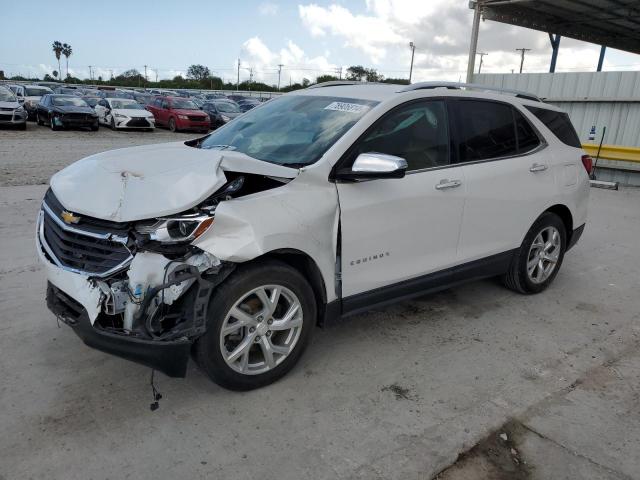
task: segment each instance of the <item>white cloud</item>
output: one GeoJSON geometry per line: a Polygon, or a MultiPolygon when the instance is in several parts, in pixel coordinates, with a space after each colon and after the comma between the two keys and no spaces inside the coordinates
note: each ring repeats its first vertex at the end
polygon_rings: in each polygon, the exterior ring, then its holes
{"type": "MultiPolygon", "coordinates": [[[[390,77],[408,77],[411,51],[407,45],[411,40],[416,46],[413,80],[443,79],[452,80],[465,79],[472,13],[465,0],[363,0],[366,9],[364,13],[358,14],[336,2],[324,7],[313,3],[298,6],[299,14],[303,24],[313,37],[333,37],[344,42],[344,46],[354,49],[365,55],[359,63],[373,65],[390,77]],[[385,67],[393,70],[385,73],[385,67]],[[406,66],[406,71],[400,70],[406,66]]],[[[519,69],[519,57],[514,48],[530,48],[525,61],[525,72],[548,72],[551,50],[547,34],[533,30],[515,27],[491,21],[482,21],[478,49],[491,54],[484,59],[483,72],[508,72],[519,69]]],[[[599,47],[564,38],[561,44],[557,70],[595,70],[599,47]]],[[[609,64],[605,59],[605,69],[609,64]]]]}
{"type": "Polygon", "coordinates": [[[301,82],[304,77],[313,82],[318,75],[334,73],[337,66],[328,61],[326,56],[322,55],[309,58],[299,46],[290,40],[278,51],[273,51],[258,37],[252,37],[243,44],[243,51],[241,81],[249,76],[247,69],[253,69],[254,79],[269,84],[277,84],[278,78],[278,65],[282,63],[281,80],[281,86],[291,82],[301,82]]]}
{"type": "Polygon", "coordinates": [[[258,10],[261,15],[266,16],[275,16],[278,12],[279,8],[276,4],[269,2],[264,2],[259,5],[258,10]]]}

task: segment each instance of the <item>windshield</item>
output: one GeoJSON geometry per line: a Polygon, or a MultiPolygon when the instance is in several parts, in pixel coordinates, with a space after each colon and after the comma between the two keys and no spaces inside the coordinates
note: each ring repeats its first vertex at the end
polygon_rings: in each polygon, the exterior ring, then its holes
{"type": "Polygon", "coordinates": [[[87,98],[83,98],[83,99],[89,106],[94,107],[95,107],[100,99],[101,98],[93,97],[89,97],[87,98]]]}
{"type": "Polygon", "coordinates": [[[53,96],[52,101],[53,105],[58,106],[67,106],[88,107],[87,103],[82,99],[77,97],[69,96],[53,96]]]}
{"type": "Polygon", "coordinates": [[[144,107],[139,104],[134,100],[110,100],[111,108],[116,109],[133,109],[144,110],[144,107]]]}
{"type": "Polygon", "coordinates": [[[172,108],[177,109],[185,109],[198,110],[198,108],[192,101],[184,99],[176,98],[172,100],[172,108]]]}
{"type": "Polygon", "coordinates": [[[229,102],[214,102],[215,107],[221,112],[228,113],[241,113],[241,112],[237,105],[229,102]]]}
{"type": "Polygon", "coordinates": [[[320,96],[293,95],[279,98],[245,114],[215,131],[201,143],[201,148],[224,149],[239,151],[257,159],[277,164],[302,166],[314,163],[369,110],[379,102],[363,100],[320,96]]]}
{"type": "Polygon", "coordinates": [[[43,87],[38,88],[36,87],[26,87],[25,90],[25,95],[28,96],[43,96],[43,95],[52,93],[52,92],[49,88],[43,87]]]}
{"type": "Polygon", "coordinates": [[[4,88],[0,87],[0,101],[9,102],[13,102],[17,101],[15,95],[11,90],[4,88]]]}

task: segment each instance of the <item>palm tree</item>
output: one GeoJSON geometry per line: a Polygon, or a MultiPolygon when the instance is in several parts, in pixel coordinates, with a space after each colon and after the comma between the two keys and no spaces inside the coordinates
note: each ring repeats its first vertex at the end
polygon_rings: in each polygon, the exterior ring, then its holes
{"type": "Polygon", "coordinates": [[[62,46],[62,54],[65,55],[66,59],[66,75],[67,79],[69,76],[68,65],[68,61],[69,55],[70,57],[72,53],[72,49],[71,45],[64,43],[62,46]]]}
{"type": "Polygon", "coordinates": [[[52,45],[52,50],[54,51],[56,58],[58,62],[58,67],[59,65],[58,71],[62,70],[61,69],[60,66],[60,62],[61,54],[63,50],[63,45],[62,43],[58,41],[54,41],[52,45]]]}

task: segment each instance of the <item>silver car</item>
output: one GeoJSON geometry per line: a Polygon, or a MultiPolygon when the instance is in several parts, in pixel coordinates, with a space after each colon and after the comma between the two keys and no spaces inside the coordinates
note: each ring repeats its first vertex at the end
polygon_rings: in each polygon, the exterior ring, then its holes
{"type": "Polygon", "coordinates": [[[22,130],[26,129],[27,114],[23,106],[18,101],[14,93],[6,87],[0,86],[0,125],[15,125],[22,130]]]}

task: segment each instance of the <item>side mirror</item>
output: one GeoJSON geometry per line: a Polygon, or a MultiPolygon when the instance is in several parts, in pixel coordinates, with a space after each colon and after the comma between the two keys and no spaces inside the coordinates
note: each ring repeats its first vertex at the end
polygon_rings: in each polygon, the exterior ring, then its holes
{"type": "Polygon", "coordinates": [[[373,179],[404,178],[408,166],[406,160],[400,157],[374,152],[363,153],[358,156],[350,169],[339,170],[336,174],[336,179],[353,181],[373,179]]]}

